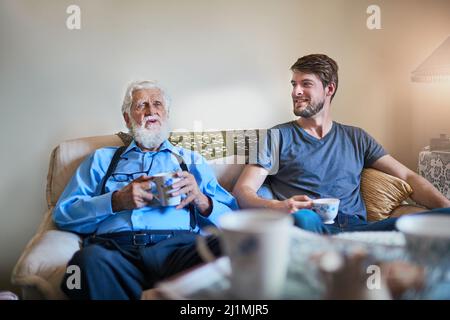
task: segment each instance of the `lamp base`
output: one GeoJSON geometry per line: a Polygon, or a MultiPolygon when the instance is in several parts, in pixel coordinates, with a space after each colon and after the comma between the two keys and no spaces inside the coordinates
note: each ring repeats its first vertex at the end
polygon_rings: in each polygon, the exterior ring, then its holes
{"type": "Polygon", "coordinates": [[[445,134],[440,134],[440,137],[438,138],[432,138],[430,142],[430,151],[446,151],[450,152],[450,138],[445,134]]]}

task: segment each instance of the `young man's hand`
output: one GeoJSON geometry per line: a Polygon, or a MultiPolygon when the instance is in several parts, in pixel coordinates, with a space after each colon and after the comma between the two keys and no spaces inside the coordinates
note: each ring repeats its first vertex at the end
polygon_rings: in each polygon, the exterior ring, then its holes
{"type": "Polygon", "coordinates": [[[299,210],[302,209],[310,209],[312,206],[312,199],[305,195],[296,195],[283,201],[279,201],[279,202],[276,209],[289,213],[294,213],[299,210]]]}

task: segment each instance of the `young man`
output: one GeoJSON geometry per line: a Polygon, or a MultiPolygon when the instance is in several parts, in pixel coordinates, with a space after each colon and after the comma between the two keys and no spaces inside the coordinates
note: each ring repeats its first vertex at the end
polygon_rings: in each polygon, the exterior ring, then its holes
{"type": "MultiPolygon", "coordinates": [[[[143,290],[153,287],[156,282],[201,262],[195,247],[195,239],[202,225],[214,224],[223,213],[238,208],[235,199],[221,187],[204,159],[199,154],[174,146],[168,141],[169,133],[168,119],[169,105],[167,95],[156,83],[149,81],[133,82],[127,89],[122,108],[122,113],[134,140],[122,150],[117,147],[106,147],[97,150],[83,161],[60,197],[53,213],[54,222],[61,229],[79,233],[85,237],[83,248],[74,254],[68,265],[78,266],[81,271],[81,288],[68,286],[68,273],[61,285],[63,290],[71,299],[139,299],[143,290]],[[177,206],[162,206],[151,192],[152,176],[165,172],[176,172],[180,180],[171,185],[172,196],[182,195],[183,199],[177,206]],[[110,167],[113,159],[117,160],[115,167],[110,167]]],[[[216,239],[208,237],[208,243],[215,254],[220,255],[220,249],[216,239]]]]}
{"type": "Polygon", "coordinates": [[[237,182],[233,192],[242,208],[259,207],[271,208],[293,214],[296,226],[319,233],[335,233],[343,231],[384,230],[393,230],[395,226],[395,217],[374,223],[367,223],[365,206],[360,191],[360,181],[362,170],[368,166],[397,177],[409,183],[414,191],[412,198],[418,203],[430,208],[450,207],[450,202],[426,180],[413,172],[389,155],[385,151],[373,138],[360,128],[340,124],[331,119],[331,103],[338,87],[338,66],[334,60],[323,54],[312,54],[300,58],[292,67],[292,97],[294,114],[300,117],[296,120],[275,126],[271,131],[269,137],[279,142],[277,151],[272,150],[273,143],[268,143],[266,153],[280,152],[271,156],[279,161],[262,161],[260,156],[257,164],[247,165],[237,182]],[[329,198],[340,198],[339,212],[334,224],[325,226],[316,213],[310,210],[313,198],[329,198]],[[268,183],[275,199],[266,199],[259,197],[257,193],[264,182],[268,183]]]}

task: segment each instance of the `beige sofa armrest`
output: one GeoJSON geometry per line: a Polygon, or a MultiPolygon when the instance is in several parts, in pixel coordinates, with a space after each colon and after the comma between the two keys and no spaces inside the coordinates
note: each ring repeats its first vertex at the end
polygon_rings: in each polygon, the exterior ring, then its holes
{"type": "MultiPolygon", "coordinates": [[[[55,230],[51,217],[51,209],[49,209],[35,236],[30,240],[18,261],[13,271],[11,280],[13,284],[21,286],[23,290],[32,289],[41,293],[42,297],[49,299],[65,299],[65,296],[60,289],[60,283],[65,272],[67,263],[76,251],[80,249],[81,240],[79,236],[73,233],[57,230],[55,230]]],[[[25,298],[28,295],[24,294],[25,298]]]]}
{"type": "Polygon", "coordinates": [[[399,217],[403,215],[411,214],[421,212],[428,211],[429,209],[417,205],[409,204],[402,204],[393,210],[391,214],[391,217],[399,217]]]}

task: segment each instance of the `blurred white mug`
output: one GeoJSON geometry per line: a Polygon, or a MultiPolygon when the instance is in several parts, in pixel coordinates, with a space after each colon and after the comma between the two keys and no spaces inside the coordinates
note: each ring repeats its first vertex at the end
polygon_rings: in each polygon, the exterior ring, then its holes
{"type": "MultiPolygon", "coordinates": [[[[216,234],[220,239],[221,246],[225,254],[230,258],[231,270],[230,282],[232,295],[239,299],[280,299],[286,278],[289,260],[290,227],[294,224],[292,217],[280,212],[262,209],[253,209],[232,212],[225,214],[219,218],[219,226],[220,230],[208,228],[211,233],[216,234]]],[[[202,237],[198,237],[197,248],[201,257],[208,262],[214,259],[202,237]]]]}

